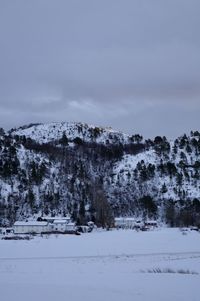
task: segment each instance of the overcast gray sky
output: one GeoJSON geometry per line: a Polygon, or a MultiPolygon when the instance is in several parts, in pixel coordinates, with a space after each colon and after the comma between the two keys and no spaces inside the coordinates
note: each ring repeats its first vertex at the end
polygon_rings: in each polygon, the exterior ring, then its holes
{"type": "Polygon", "coordinates": [[[174,137],[192,129],[199,129],[200,103],[200,0],[60,0],[0,0],[0,127],[9,128],[33,122],[70,121],[81,121],[99,125],[111,126],[128,133],[140,133],[147,137],[158,135],[165,135],[169,137],[174,137]]]}

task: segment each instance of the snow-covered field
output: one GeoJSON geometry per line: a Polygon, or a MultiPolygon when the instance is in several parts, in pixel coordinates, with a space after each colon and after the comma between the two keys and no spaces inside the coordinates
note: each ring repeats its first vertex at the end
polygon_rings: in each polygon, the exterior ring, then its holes
{"type": "Polygon", "coordinates": [[[37,237],[30,241],[8,241],[0,240],[0,299],[4,301],[23,301],[27,300],[31,301],[40,300],[46,301],[65,300],[73,301],[86,300],[103,301],[107,300],[111,301],[164,300],[199,301],[200,291],[200,233],[191,231],[183,235],[179,229],[164,229],[146,232],[139,232],[128,230],[119,230],[96,232],[75,236],[71,235],[46,238],[37,237]],[[152,271],[156,269],[162,273],[156,273],[152,271]]]}

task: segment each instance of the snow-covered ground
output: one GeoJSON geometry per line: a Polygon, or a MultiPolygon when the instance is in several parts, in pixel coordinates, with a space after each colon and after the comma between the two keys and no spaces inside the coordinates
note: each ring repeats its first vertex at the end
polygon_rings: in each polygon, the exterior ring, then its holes
{"type": "Polygon", "coordinates": [[[191,231],[184,235],[179,229],[164,229],[146,232],[139,232],[128,230],[119,230],[95,232],[78,236],[69,235],[46,238],[37,237],[30,241],[8,241],[0,240],[0,292],[1,300],[6,301],[20,300],[21,301],[46,300],[50,301],[61,300],[80,301],[78,300],[111,301],[164,300],[199,301],[200,289],[200,233],[191,231]],[[158,268],[162,273],[149,273],[158,268]]]}

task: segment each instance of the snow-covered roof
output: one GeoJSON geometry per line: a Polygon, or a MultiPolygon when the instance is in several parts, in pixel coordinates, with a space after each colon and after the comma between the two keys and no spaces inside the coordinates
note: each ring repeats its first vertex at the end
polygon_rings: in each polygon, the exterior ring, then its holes
{"type": "Polygon", "coordinates": [[[14,224],[14,226],[45,226],[49,223],[42,221],[26,221],[28,222],[22,221],[16,221],[14,224]]]}
{"type": "Polygon", "coordinates": [[[66,220],[61,220],[63,219],[59,220],[54,220],[54,222],[52,223],[57,224],[66,224],[66,220]]]}
{"type": "Polygon", "coordinates": [[[115,221],[135,221],[135,218],[131,217],[118,217],[120,218],[115,218],[115,221]]]}
{"type": "Polygon", "coordinates": [[[63,221],[70,220],[70,216],[64,217],[58,217],[60,216],[54,217],[48,217],[42,216],[42,219],[44,219],[48,221],[61,220],[65,220],[63,221]]]}
{"type": "Polygon", "coordinates": [[[148,220],[144,222],[146,223],[153,224],[157,224],[157,221],[155,220],[148,220]]]}
{"type": "Polygon", "coordinates": [[[86,224],[90,225],[94,225],[94,222],[92,221],[90,221],[86,224]]]}
{"type": "Polygon", "coordinates": [[[123,221],[125,219],[121,217],[118,218],[115,218],[115,221],[123,221]]]}
{"type": "Polygon", "coordinates": [[[135,221],[135,218],[129,217],[128,217],[124,219],[126,220],[124,221],[135,221]]]}

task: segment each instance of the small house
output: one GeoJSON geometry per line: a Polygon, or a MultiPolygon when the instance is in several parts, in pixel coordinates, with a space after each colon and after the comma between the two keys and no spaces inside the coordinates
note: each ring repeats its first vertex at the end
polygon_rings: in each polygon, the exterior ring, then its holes
{"type": "Polygon", "coordinates": [[[66,231],[72,232],[76,230],[76,226],[75,223],[69,222],[71,223],[66,224],[66,231]]]}
{"type": "Polygon", "coordinates": [[[118,228],[125,228],[126,223],[125,222],[125,218],[121,217],[117,217],[119,218],[115,218],[115,227],[118,228]]]}
{"type": "Polygon", "coordinates": [[[135,226],[135,222],[136,224],[135,218],[131,217],[117,217],[119,218],[115,218],[115,227],[119,228],[128,229],[133,229],[135,226]]]}
{"type": "Polygon", "coordinates": [[[67,231],[66,230],[67,221],[63,219],[58,219],[54,220],[52,224],[50,226],[53,231],[63,232],[67,231]]]}
{"type": "Polygon", "coordinates": [[[134,229],[136,221],[135,222],[135,218],[129,217],[125,218],[125,220],[126,228],[130,229],[134,229]]]}
{"type": "Polygon", "coordinates": [[[144,221],[146,222],[144,223],[146,227],[148,227],[153,228],[158,226],[157,221],[153,220],[146,220],[148,221],[144,221]]]}
{"type": "Polygon", "coordinates": [[[30,234],[32,233],[39,234],[43,232],[47,232],[48,230],[48,223],[43,221],[18,221],[13,224],[14,233],[17,234],[30,234]]]}
{"type": "Polygon", "coordinates": [[[140,219],[136,219],[132,217],[117,217],[119,218],[115,218],[115,226],[116,228],[129,229],[140,229],[144,224],[140,219]]]}

